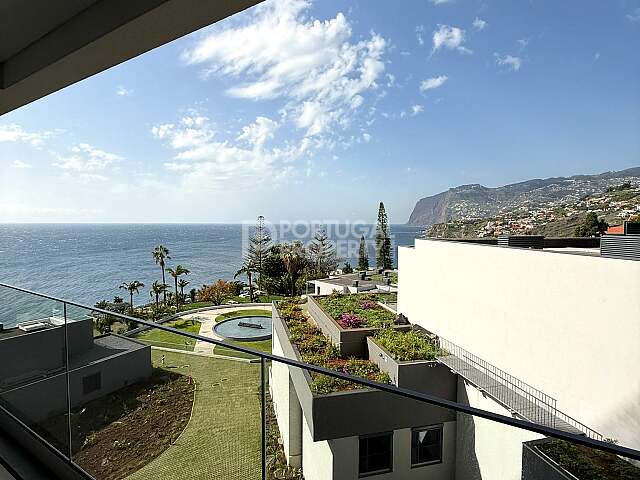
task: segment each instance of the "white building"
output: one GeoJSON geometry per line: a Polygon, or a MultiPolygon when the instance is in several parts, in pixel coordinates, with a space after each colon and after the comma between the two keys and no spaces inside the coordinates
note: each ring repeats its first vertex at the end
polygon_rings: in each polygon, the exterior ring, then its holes
{"type": "MultiPolygon", "coordinates": [[[[637,373],[640,355],[640,260],[605,258],[592,249],[571,248],[539,250],[448,241],[416,240],[415,247],[400,247],[398,310],[412,322],[436,334],[448,354],[405,385],[392,375],[395,384],[448,398],[481,409],[596,438],[615,438],[624,446],[640,448],[640,378],[637,373]]],[[[315,395],[310,392],[305,372],[276,363],[272,365],[271,390],[289,464],[302,467],[306,479],[354,479],[372,474],[381,479],[522,479],[523,443],[542,436],[469,415],[455,414],[429,405],[424,411],[380,392],[378,398],[359,391],[315,395]],[[370,449],[376,452],[377,469],[368,469],[370,449]],[[418,451],[433,455],[422,462],[415,458],[418,451]]],[[[294,359],[296,354],[282,326],[274,320],[273,352],[294,359]]],[[[369,348],[369,358],[386,371],[394,360],[369,348]]]]}

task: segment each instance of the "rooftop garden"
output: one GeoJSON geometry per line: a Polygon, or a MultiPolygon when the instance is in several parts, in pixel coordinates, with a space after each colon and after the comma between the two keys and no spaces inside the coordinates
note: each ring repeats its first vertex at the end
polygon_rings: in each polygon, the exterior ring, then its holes
{"type": "MultiPolygon", "coordinates": [[[[297,347],[303,362],[382,383],[391,383],[388,374],[381,372],[377,366],[369,360],[353,358],[345,359],[340,357],[338,348],[329,342],[319,329],[312,324],[296,300],[288,300],[279,304],[279,313],[289,329],[291,342],[297,347]]],[[[359,385],[340,379],[321,374],[310,372],[312,380],[311,388],[314,393],[323,394],[339,391],[351,390],[361,388],[359,385]]]]}
{"type": "Polygon", "coordinates": [[[581,480],[640,480],[640,469],[628,462],[623,460],[615,455],[586,447],[569,443],[561,440],[554,440],[538,445],[539,449],[551,458],[563,468],[581,480]]]}
{"type": "Polygon", "coordinates": [[[341,327],[346,329],[355,328],[379,328],[384,326],[393,324],[396,315],[377,304],[382,294],[346,295],[334,293],[325,297],[318,297],[316,300],[326,313],[332,317],[341,327]]]}
{"type": "Polygon", "coordinates": [[[400,361],[431,360],[435,359],[438,351],[435,345],[424,335],[414,330],[405,332],[389,328],[385,328],[375,333],[374,337],[377,343],[388,351],[395,360],[400,361]]]}

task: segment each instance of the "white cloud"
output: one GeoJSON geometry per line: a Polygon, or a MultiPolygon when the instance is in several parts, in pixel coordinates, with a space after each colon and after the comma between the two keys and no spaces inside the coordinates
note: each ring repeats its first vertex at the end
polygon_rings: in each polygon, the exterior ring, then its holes
{"type": "Polygon", "coordinates": [[[450,3],[454,0],[431,0],[429,1],[435,5],[439,5],[449,3],[450,3]]]}
{"type": "Polygon", "coordinates": [[[423,92],[434,89],[438,88],[444,84],[449,78],[445,75],[440,75],[440,76],[429,78],[422,81],[419,88],[421,92],[423,92]]]}
{"type": "Polygon", "coordinates": [[[639,22],[640,20],[640,6],[633,11],[633,13],[627,14],[626,17],[629,21],[634,22],[639,22]]]}
{"type": "Polygon", "coordinates": [[[85,180],[106,180],[105,176],[95,172],[102,172],[117,163],[123,160],[121,156],[98,149],[86,143],[81,143],[71,148],[71,154],[67,156],[58,155],[57,161],[52,164],[53,166],[68,172],[80,173],[85,180]]]}
{"type": "Polygon", "coordinates": [[[32,168],[32,165],[23,161],[19,160],[14,160],[12,164],[11,165],[12,168],[21,169],[25,169],[32,168]]]}
{"type": "Polygon", "coordinates": [[[241,77],[245,81],[228,89],[227,94],[235,97],[255,100],[270,99],[282,99],[286,101],[283,110],[297,128],[304,129],[307,136],[328,135],[336,128],[344,129],[349,126],[367,91],[378,87],[377,81],[385,69],[383,58],[387,45],[386,40],[373,32],[369,38],[352,42],[352,27],[342,12],[327,20],[319,20],[308,17],[305,12],[311,3],[304,0],[280,0],[263,4],[257,7],[249,22],[222,30],[213,28],[191,48],[183,53],[183,58],[189,65],[203,65],[205,77],[213,74],[241,77]]]}
{"type": "Polygon", "coordinates": [[[275,130],[278,128],[278,123],[266,117],[258,116],[253,124],[251,124],[242,128],[242,133],[238,136],[238,140],[246,140],[251,145],[257,148],[262,148],[267,141],[273,138],[275,130]]]}
{"type": "Polygon", "coordinates": [[[495,58],[498,65],[503,66],[512,71],[516,72],[520,70],[522,62],[521,58],[514,56],[510,55],[506,55],[502,56],[497,53],[494,53],[495,58]]]}
{"type": "Polygon", "coordinates": [[[438,51],[439,49],[444,48],[451,50],[456,50],[461,53],[469,54],[474,53],[464,46],[466,39],[466,31],[460,28],[440,24],[442,25],[438,25],[438,29],[433,32],[433,45],[432,54],[438,51]]]}
{"type": "Polygon", "coordinates": [[[410,56],[411,54],[410,52],[406,51],[401,51],[400,54],[402,56],[410,56]]]}
{"type": "Polygon", "coordinates": [[[424,26],[422,25],[420,25],[416,27],[416,37],[418,42],[420,46],[424,45],[425,41],[424,40],[423,33],[425,30],[424,26]]]}
{"type": "Polygon", "coordinates": [[[476,17],[473,22],[473,26],[476,30],[481,31],[485,29],[488,25],[488,24],[485,20],[481,19],[478,17],[476,17]]]}
{"type": "Polygon", "coordinates": [[[117,87],[116,91],[116,95],[121,96],[129,96],[133,94],[134,92],[134,90],[125,88],[125,87],[121,85],[117,87]]]}
{"type": "Polygon", "coordinates": [[[362,134],[362,137],[365,143],[369,143],[371,139],[372,138],[370,134],[365,132],[365,133],[362,134]]]}
{"type": "Polygon", "coordinates": [[[601,56],[602,55],[598,52],[597,51],[594,55],[594,60],[597,60],[595,61],[599,60],[599,59],[601,56]]]}
{"type": "Polygon", "coordinates": [[[0,142],[23,142],[35,147],[38,147],[42,145],[46,139],[50,138],[56,135],[59,131],[28,132],[18,125],[16,124],[8,124],[4,125],[0,125],[0,142]]]}
{"type": "Polygon", "coordinates": [[[416,104],[414,106],[413,104],[411,108],[412,110],[412,116],[418,115],[424,111],[424,107],[422,105],[416,104]]]}
{"type": "Polygon", "coordinates": [[[528,45],[530,43],[530,39],[525,38],[517,40],[517,44],[518,43],[520,47],[520,51],[523,51],[528,45]]]}
{"type": "Polygon", "coordinates": [[[179,173],[184,187],[193,190],[206,190],[212,187],[223,185],[228,188],[232,186],[248,186],[256,183],[280,181],[285,172],[292,172],[287,164],[303,156],[310,149],[311,139],[303,138],[299,144],[288,144],[283,147],[266,148],[279,124],[268,117],[258,116],[255,121],[241,128],[240,133],[233,138],[238,144],[231,140],[220,140],[207,117],[192,112],[175,124],[163,124],[152,128],[152,134],[174,151],[173,161],[165,162],[164,166],[167,171],[179,173]]]}

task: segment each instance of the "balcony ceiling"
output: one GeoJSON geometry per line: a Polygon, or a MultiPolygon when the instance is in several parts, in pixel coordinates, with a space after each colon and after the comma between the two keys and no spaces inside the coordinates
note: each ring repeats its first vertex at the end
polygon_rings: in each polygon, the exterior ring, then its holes
{"type": "Polygon", "coordinates": [[[26,104],[196,30],[257,4],[260,0],[0,0],[0,115],[26,104]]]}

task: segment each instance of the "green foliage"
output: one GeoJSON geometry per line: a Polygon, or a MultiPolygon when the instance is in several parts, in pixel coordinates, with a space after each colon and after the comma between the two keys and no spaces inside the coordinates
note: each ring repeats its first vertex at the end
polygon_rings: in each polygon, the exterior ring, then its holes
{"type": "Polygon", "coordinates": [[[343,267],[342,270],[342,271],[344,274],[348,274],[353,273],[353,269],[350,263],[348,262],[346,262],[343,267]]]}
{"type": "Polygon", "coordinates": [[[369,266],[368,252],[364,235],[362,235],[360,240],[359,249],[358,270],[368,270],[369,266]]]}
{"type": "Polygon", "coordinates": [[[406,332],[399,331],[391,328],[386,328],[376,332],[375,336],[376,342],[387,350],[395,360],[400,361],[425,360],[434,360],[438,351],[428,338],[413,330],[406,332]]]}
{"type": "MultiPolygon", "coordinates": [[[[291,341],[297,348],[303,362],[319,366],[383,383],[390,383],[390,377],[385,373],[381,372],[376,365],[368,360],[354,358],[347,360],[340,357],[338,348],[327,339],[318,328],[311,324],[299,305],[299,300],[295,299],[281,302],[278,306],[278,310],[289,331],[291,341]]],[[[350,382],[325,375],[312,373],[312,379],[311,388],[314,393],[325,394],[337,391],[362,388],[358,385],[350,382]]]]}
{"type": "Polygon", "coordinates": [[[314,237],[308,248],[309,260],[309,267],[314,278],[324,278],[328,276],[330,272],[336,269],[338,264],[335,246],[328,238],[327,234],[325,229],[321,228],[315,232],[314,237]]]}
{"type": "Polygon", "coordinates": [[[233,295],[234,291],[233,286],[230,282],[219,279],[218,281],[211,285],[204,285],[197,293],[196,298],[198,302],[209,302],[215,305],[220,305],[227,299],[233,295]]]}
{"type": "Polygon", "coordinates": [[[336,321],[344,314],[354,314],[361,318],[364,322],[363,327],[376,328],[392,324],[395,319],[395,315],[391,312],[377,305],[373,308],[362,308],[363,302],[378,302],[378,294],[344,294],[334,293],[325,297],[318,297],[316,300],[325,311],[329,315],[336,321]]]}
{"type": "Polygon", "coordinates": [[[247,255],[245,261],[245,265],[251,265],[254,270],[258,275],[258,279],[257,283],[259,287],[263,289],[262,280],[264,265],[264,261],[268,254],[270,248],[271,238],[267,229],[264,223],[264,218],[261,214],[257,219],[255,230],[249,240],[249,245],[247,255]]]}
{"type": "Polygon", "coordinates": [[[380,202],[379,207],[378,218],[376,232],[376,265],[378,268],[389,269],[393,268],[391,248],[391,241],[389,233],[389,228],[387,216],[383,202],[380,202]]]}
{"type": "Polygon", "coordinates": [[[601,235],[603,233],[607,230],[608,226],[607,222],[603,219],[598,219],[598,218],[595,212],[588,212],[582,224],[575,228],[575,235],[579,237],[588,237],[601,235]]]}
{"type": "Polygon", "coordinates": [[[565,469],[581,480],[640,480],[640,469],[612,454],[560,440],[553,440],[538,446],[541,450],[565,469]]]}

